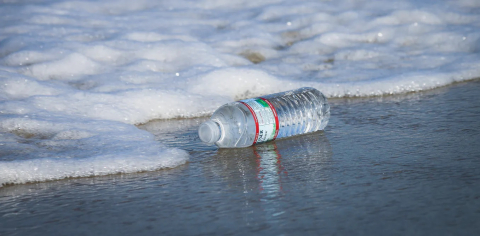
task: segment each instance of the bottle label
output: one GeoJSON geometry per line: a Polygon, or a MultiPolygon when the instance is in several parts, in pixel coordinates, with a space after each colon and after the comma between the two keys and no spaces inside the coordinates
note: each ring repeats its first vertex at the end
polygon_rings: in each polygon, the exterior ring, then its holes
{"type": "Polygon", "coordinates": [[[255,122],[256,129],[256,133],[255,138],[253,144],[265,142],[273,140],[277,137],[279,128],[279,123],[277,113],[275,109],[271,103],[267,99],[261,98],[255,98],[238,101],[245,105],[251,112],[255,122]]]}

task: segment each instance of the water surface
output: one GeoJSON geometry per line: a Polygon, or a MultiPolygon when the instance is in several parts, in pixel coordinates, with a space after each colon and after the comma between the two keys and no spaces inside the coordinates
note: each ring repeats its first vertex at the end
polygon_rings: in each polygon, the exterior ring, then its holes
{"type": "Polygon", "coordinates": [[[480,188],[478,184],[480,171],[480,80],[472,82],[457,84],[427,92],[359,99],[331,99],[331,120],[325,131],[280,140],[242,149],[219,149],[201,144],[196,133],[197,126],[204,118],[150,122],[140,127],[153,133],[159,142],[189,151],[191,157],[189,162],[176,168],[149,172],[74,179],[0,187],[0,235],[89,235],[93,234],[112,235],[150,235],[155,234],[196,235],[243,235],[247,234],[304,235],[338,234],[349,235],[474,235],[480,231],[480,188]]]}

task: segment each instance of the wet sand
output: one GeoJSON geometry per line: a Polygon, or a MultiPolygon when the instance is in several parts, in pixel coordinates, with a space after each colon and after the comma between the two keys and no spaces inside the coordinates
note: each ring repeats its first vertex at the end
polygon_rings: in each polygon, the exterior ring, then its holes
{"type": "Polygon", "coordinates": [[[179,147],[190,152],[191,156],[189,163],[178,168],[133,174],[124,174],[0,187],[0,235],[170,235],[243,235],[247,234],[278,235],[474,235],[480,231],[480,111],[480,79],[420,93],[369,98],[331,99],[331,119],[325,131],[280,140],[242,149],[220,149],[202,144],[196,134],[197,127],[205,118],[149,122],[139,127],[155,134],[157,139],[173,147],[179,147]]]}

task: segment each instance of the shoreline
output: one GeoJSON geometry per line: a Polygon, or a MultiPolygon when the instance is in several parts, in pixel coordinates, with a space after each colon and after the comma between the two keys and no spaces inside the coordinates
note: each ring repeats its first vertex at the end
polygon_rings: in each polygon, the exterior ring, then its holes
{"type": "Polygon", "coordinates": [[[191,157],[188,163],[171,169],[148,172],[68,179],[47,182],[8,186],[0,189],[0,234],[21,234],[50,235],[54,232],[64,234],[96,232],[108,235],[128,235],[175,234],[190,235],[223,233],[236,235],[253,234],[355,234],[364,235],[379,234],[406,235],[444,234],[469,235],[480,230],[476,221],[480,216],[478,199],[480,191],[476,184],[480,175],[480,161],[476,157],[480,152],[480,93],[480,80],[408,95],[358,99],[357,98],[331,100],[332,117],[326,130],[277,140],[242,149],[219,149],[201,144],[196,135],[196,126],[203,118],[153,122],[140,127],[153,133],[157,140],[169,146],[181,147],[189,152],[191,157]]]}
{"type": "MultiPolygon", "coordinates": [[[[183,143],[178,146],[174,146],[176,137],[171,140],[167,138],[159,138],[158,136],[162,133],[174,133],[177,131],[181,131],[189,127],[198,125],[208,119],[211,115],[199,117],[189,118],[157,119],[155,119],[143,124],[138,124],[134,127],[148,131],[156,135],[156,140],[172,148],[179,148],[188,152],[193,155],[197,152],[193,149],[198,148],[198,144],[192,147],[183,143]],[[182,147],[188,147],[185,149],[182,147]]],[[[445,90],[453,87],[480,81],[480,77],[471,80],[455,82],[451,84],[427,90],[396,94],[381,95],[377,96],[358,97],[354,96],[350,97],[340,97],[328,98],[329,103],[333,104],[333,106],[346,103],[361,103],[367,101],[375,101],[382,102],[385,100],[389,101],[396,100],[421,99],[422,96],[427,96],[430,94],[438,94],[445,90]]],[[[150,170],[144,171],[124,173],[122,172],[105,175],[94,175],[82,177],[68,177],[56,180],[40,181],[21,183],[10,183],[0,186],[0,188],[5,188],[10,186],[41,183],[48,182],[82,178],[92,178],[105,176],[124,175],[139,173],[145,173],[173,169],[177,168],[184,165],[187,165],[189,161],[179,166],[162,168],[151,171],[150,170]]],[[[199,150],[211,150],[216,148],[216,146],[209,146],[203,147],[199,150]]],[[[177,133],[173,136],[179,136],[177,133]]],[[[206,145],[200,144],[201,147],[206,145]]]]}

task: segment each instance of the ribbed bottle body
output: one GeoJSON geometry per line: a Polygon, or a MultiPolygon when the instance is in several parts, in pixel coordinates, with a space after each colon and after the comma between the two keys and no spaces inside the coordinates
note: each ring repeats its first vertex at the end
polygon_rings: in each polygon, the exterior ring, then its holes
{"type": "Polygon", "coordinates": [[[268,95],[263,97],[272,103],[277,113],[279,121],[279,130],[277,138],[285,137],[323,130],[326,126],[330,117],[330,107],[325,96],[316,89],[307,87],[291,91],[268,95]]]}
{"type": "Polygon", "coordinates": [[[292,136],[316,131],[324,129],[328,122],[330,115],[330,107],[324,95],[314,88],[300,88],[300,89],[273,94],[251,99],[248,99],[223,105],[215,111],[210,120],[201,125],[199,129],[199,137],[206,143],[215,144],[220,147],[244,147],[280,138],[292,136]]]}

